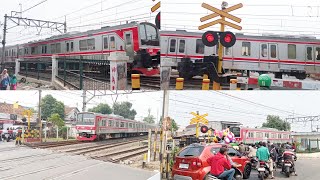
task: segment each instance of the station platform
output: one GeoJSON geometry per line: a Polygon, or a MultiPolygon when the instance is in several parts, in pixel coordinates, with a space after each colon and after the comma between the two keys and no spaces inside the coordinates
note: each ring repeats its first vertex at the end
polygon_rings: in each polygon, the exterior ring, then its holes
{"type": "Polygon", "coordinates": [[[44,180],[42,179],[51,180],[80,180],[85,179],[106,180],[104,179],[113,180],[159,180],[161,175],[157,172],[154,172],[130,167],[123,165],[100,161],[91,159],[87,157],[79,155],[73,155],[55,152],[45,149],[34,149],[24,146],[16,147],[13,142],[0,142],[0,180],[44,180]]]}

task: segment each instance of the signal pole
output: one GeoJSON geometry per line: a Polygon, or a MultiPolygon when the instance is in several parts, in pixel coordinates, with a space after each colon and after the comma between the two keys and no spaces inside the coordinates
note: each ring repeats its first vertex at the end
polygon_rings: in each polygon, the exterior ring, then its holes
{"type": "Polygon", "coordinates": [[[39,121],[40,125],[39,123],[40,129],[40,134],[39,132],[40,138],[40,142],[42,142],[42,127],[41,112],[41,90],[39,90],[39,97],[38,112],[38,117],[39,121]]]}

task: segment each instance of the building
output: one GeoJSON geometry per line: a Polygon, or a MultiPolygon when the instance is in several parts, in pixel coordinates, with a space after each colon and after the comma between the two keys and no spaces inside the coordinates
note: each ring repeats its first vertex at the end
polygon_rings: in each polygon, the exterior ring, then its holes
{"type": "Polygon", "coordinates": [[[309,150],[319,150],[320,148],[320,132],[291,132],[291,139],[301,145],[298,146],[298,150],[302,151],[309,150]]]}
{"type": "Polygon", "coordinates": [[[74,122],[76,119],[78,113],[80,112],[78,108],[76,107],[71,107],[65,106],[65,122],[74,122]]]}

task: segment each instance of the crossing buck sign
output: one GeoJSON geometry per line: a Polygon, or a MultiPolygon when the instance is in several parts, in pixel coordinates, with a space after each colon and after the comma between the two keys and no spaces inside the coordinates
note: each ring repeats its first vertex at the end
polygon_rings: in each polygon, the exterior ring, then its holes
{"type": "Polygon", "coordinates": [[[208,113],[202,115],[196,114],[198,113],[191,112],[191,114],[195,116],[195,117],[191,119],[190,124],[195,124],[200,123],[208,125],[206,124],[208,124],[208,120],[204,117],[208,116],[208,113]]]}
{"type": "Polygon", "coordinates": [[[226,21],[225,18],[227,18],[235,22],[240,23],[241,21],[241,19],[237,17],[230,14],[228,13],[230,12],[243,7],[242,3],[226,8],[222,10],[216,8],[209,5],[210,4],[202,3],[202,7],[215,13],[208,15],[207,15],[201,18],[200,19],[201,22],[203,22],[216,17],[220,16],[221,18],[208,23],[202,25],[197,28],[200,30],[201,30],[219,23],[219,24],[224,25],[226,25],[238,30],[241,30],[242,28],[242,27],[231,22],[226,21]]]}

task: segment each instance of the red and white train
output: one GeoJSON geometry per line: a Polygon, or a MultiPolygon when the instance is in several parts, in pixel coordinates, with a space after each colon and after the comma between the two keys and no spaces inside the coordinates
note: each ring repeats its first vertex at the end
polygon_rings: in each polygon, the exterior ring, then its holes
{"type": "Polygon", "coordinates": [[[269,141],[273,143],[282,143],[291,142],[291,138],[290,133],[289,131],[280,131],[276,129],[270,128],[256,128],[236,127],[230,127],[230,131],[233,132],[238,142],[244,142],[249,144],[254,143],[261,141],[269,141]]]}
{"type": "Polygon", "coordinates": [[[5,52],[5,62],[13,62],[17,59],[26,61],[37,60],[50,62],[53,55],[60,57],[65,57],[80,58],[81,55],[84,59],[105,60],[106,61],[111,52],[124,51],[129,57],[129,64],[128,68],[137,68],[132,71],[140,71],[140,73],[160,73],[156,70],[150,72],[145,68],[157,67],[160,62],[160,47],[159,40],[160,38],[158,29],[155,25],[147,22],[131,22],[131,23],[109,27],[103,27],[100,29],[83,32],[72,32],[61,35],[55,36],[42,40],[21,44],[6,47],[5,52]]]}
{"type": "MultiPolygon", "coordinates": [[[[223,63],[223,68],[227,70],[247,70],[261,72],[274,72],[278,78],[283,74],[288,74],[294,76],[298,79],[305,79],[307,74],[320,73],[320,40],[314,37],[265,35],[261,36],[252,36],[241,34],[236,34],[236,41],[235,45],[229,48],[224,48],[223,63]]],[[[171,58],[173,68],[177,67],[182,58],[190,58],[193,62],[200,61],[205,57],[203,56],[218,55],[217,46],[209,47],[205,46],[202,41],[202,33],[182,31],[178,30],[179,31],[161,31],[161,58],[171,58]]]]}
{"type": "Polygon", "coordinates": [[[146,135],[149,129],[155,130],[156,125],[137,121],[135,120],[126,119],[120,116],[107,114],[109,115],[87,112],[81,112],[83,113],[78,113],[77,118],[76,124],[77,136],[77,140],[82,141],[90,141],[107,139],[114,138],[140,136],[141,134],[146,135]]]}

